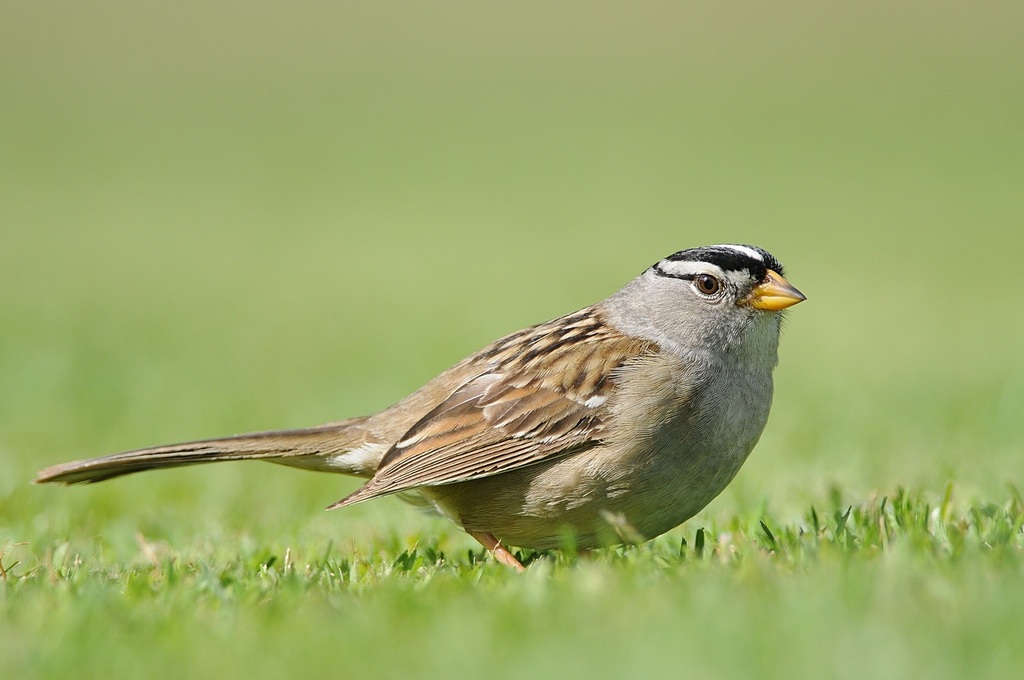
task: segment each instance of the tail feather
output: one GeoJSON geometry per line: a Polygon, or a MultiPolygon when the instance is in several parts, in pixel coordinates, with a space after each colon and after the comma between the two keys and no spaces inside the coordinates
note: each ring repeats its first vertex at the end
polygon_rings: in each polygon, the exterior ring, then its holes
{"type": "Polygon", "coordinates": [[[347,468],[341,459],[345,453],[365,444],[368,434],[360,425],[366,418],[357,418],[310,428],[250,433],[228,437],[147,448],[61,464],[44,469],[38,473],[34,483],[84,484],[97,482],[140,471],[230,460],[264,460],[311,469],[319,469],[360,475],[362,470],[347,468]]]}

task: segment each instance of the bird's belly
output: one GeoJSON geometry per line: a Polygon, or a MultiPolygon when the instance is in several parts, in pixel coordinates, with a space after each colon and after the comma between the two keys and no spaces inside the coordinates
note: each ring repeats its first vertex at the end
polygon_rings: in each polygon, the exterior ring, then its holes
{"type": "Polygon", "coordinates": [[[757,439],[746,445],[713,453],[690,450],[684,455],[662,455],[621,465],[621,457],[599,447],[550,462],[477,480],[420,490],[440,511],[468,530],[489,532],[506,545],[538,549],[572,546],[586,548],[650,539],[677,526],[704,508],[731,481],[757,439]]]}

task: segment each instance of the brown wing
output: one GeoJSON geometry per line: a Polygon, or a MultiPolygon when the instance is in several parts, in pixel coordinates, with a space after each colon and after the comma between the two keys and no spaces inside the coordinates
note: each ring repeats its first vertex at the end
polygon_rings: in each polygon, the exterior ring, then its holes
{"type": "Polygon", "coordinates": [[[595,311],[586,310],[501,339],[474,357],[481,366],[481,372],[458,387],[449,397],[421,418],[385,455],[375,476],[363,487],[331,508],[423,486],[437,486],[495,475],[596,445],[601,441],[607,418],[606,402],[615,385],[615,370],[625,361],[655,349],[651,343],[627,337],[603,324],[595,311]]]}

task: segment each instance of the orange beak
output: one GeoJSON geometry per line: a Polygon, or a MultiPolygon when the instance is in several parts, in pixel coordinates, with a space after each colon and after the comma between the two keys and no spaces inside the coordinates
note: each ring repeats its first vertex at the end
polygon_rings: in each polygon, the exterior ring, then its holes
{"type": "Polygon", "coordinates": [[[780,311],[805,300],[805,296],[782,276],[773,270],[768,270],[767,280],[755,287],[749,296],[742,301],[753,308],[771,311],[780,311]]]}

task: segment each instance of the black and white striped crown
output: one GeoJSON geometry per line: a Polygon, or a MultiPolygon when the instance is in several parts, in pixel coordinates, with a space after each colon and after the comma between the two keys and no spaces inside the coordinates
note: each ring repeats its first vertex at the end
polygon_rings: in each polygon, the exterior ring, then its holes
{"type": "Polygon", "coordinates": [[[765,279],[768,270],[772,270],[780,275],[784,274],[782,264],[768,252],[756,246],[737,244],[720,244],[700,247],[679,251],[663,259],[652,268],[656,274],[676,278],[690,278],[706,270],[706,265],[712,265],[727,274],[738,274],[744,272],[756,282],[765,279]]]}

